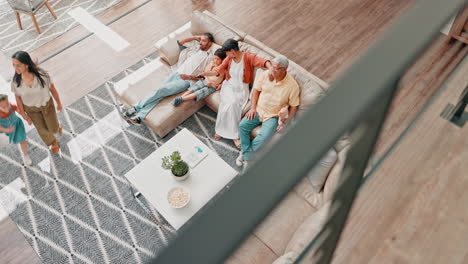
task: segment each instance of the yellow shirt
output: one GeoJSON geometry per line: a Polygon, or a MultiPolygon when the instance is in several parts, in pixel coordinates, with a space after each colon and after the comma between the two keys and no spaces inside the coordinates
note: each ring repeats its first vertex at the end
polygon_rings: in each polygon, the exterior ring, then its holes
{"type": "Polygon", "coordinates": [[[262,93],[260,93],[257,105],[257,112],[258,112],[260,121],[263,122],[273,117],[277,117],[279,112],[283,107],[288,106],[294,107],[299,106],[300,100],[300,89],[294,78],[288,73],[282,81],[276,82],[276,80],[270,81],[268,75],[268,71],[264,71],[255,83],[254,88],[262,93]]]}

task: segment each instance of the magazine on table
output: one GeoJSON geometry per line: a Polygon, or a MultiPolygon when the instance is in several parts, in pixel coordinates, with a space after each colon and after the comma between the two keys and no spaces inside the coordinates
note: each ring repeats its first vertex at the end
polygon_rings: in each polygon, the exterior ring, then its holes
{"type": "Polygon", "coordinates": [[[182,152],[183,157],[182,158],[189,166],[192,169],[196,167],[208,154],[206,147],[199,145],[195,144],[190,147],[189,147],[182,152]]]}

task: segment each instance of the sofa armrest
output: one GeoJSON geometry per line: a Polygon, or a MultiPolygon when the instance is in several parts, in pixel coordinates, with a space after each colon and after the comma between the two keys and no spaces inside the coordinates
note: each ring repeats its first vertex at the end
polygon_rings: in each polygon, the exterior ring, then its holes
{"type": "Polygon", "coordinates": [[[170,66],[174,65],[178,62],[180,51],[177,41],[178,40],[192,36],[190,32],[191,25],[190,21],[184,25],[157,42],[155,45],[156,49],[159,53],[162,60],[170,66]]]}

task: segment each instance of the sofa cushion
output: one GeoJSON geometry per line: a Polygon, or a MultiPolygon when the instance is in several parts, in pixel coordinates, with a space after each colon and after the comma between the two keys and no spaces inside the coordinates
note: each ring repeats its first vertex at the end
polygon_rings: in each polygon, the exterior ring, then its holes
{"type": "Polygon", "coordinates": [[[159,52],[160,57],[167,63],[172,66],[172,65],[176,65],[178,61],[180,52],[179,46],[177,40],[183,39],[192,36],[190,29],[191,23],[189,22],[178,29],[171,33],[166,37],[160,40],[155,44],[156,48],[159,52]]]}
{"type": "Polygon", "coordinates": [[[285,250],[287,252],[293,252],[299,255],[303,252],[310,242],[314,241],[313,240],[322,229],[328,218],[331,203],[328,203],[323,206],[317,211],[310,215],[298,228],[289,242],[285,250]]]}
{"type": "Polygon", "coordinates": [[[262,263],[269,264],[273,262],[278,256],[269,248],[258,238],[254,235],[251,234],[240,246],[224,263],[229,264],[257,264],[262,263]]]}
{"type": "Polygon", "coordinates": [[[263,43],[256,39],[250,35],[246,35],[243,41],[243,42],[259,49],[262,50],[267,53],[273,57],[280,55],[280,53],[274,50],[263,43]]]}
{"type": "Polygon", "coordinates": [[[309,81],[306,83],[301,85],[300,104],[299,108],[297,112],[297,116],[299,116],[303,115],[306,111],[310,109],[310,107],[318,102],[325,94],[325,93],[317,83],[313,81],[309,81]]]}
{"type": "MultiPolygon", "coordinates": [[[[205,103],[203,100],[198,102],[192,101],[186,102],[177,107],[172,106],[172,100],[178,95],[173,95],[162,100],[148,115],[144,121],[144,123],[154,131],[158,136],[163,137],[165,136],[176,127],[200,109],[205,103]]],[[[143,77],[139,80],[132,81],[131,77],[128,86],[119,82],[115,87],[116,94],[122,102],[128,105],[133,105],[156,89],[160,87],[161,83],[172,73],[169,67],[165,64],[160,62],[154,61],[150,66],[154,67],[148,75],[143,77]]],[[[140,73],[144,73],[147,68],[142,68],[132,75],[137,77],[140,73]]]]}
{"type": "Polygon", "coordinates": [[[269,53],[266,51],[259,48],[246,43],[241,41],[240,43],[239,41],[239,47],[241,51],[245,51],[253,54],[257,56],[265,59],[270,60],[274,58],[274,55],[269,53]]]}
{"type": "Polygon", "coordinates": [[[283,254],[287,244],[295,231],[308,216],[316,210],[294,192],[290,192],[272,211],[255,230],[253,233],[279,256],[283,254]]]}
{"type": "Polygon", "coordinates": [[[193,11],[191,19],[191,31],[192,35],[199,35],[207,32],[211,33],[214,37],[216,43],[222,44],[228,39],[232,38],[236,40],[240,40],[242,38],[238,34],[228,27],[226,26],[218,20],[211,16],[205,14],[198,11],[193,11]]]}
{"type": "Polygon", "coordinates": [[[336,142],[334,147],[337,151],[338,152],[342,151],[344,148],[351,144],[348,133],[343,136],[336,142]]]}
{"type": "Polygon", "coordinates": [[[123,102],[128,105],[132,105],[137,103],[141,99],[150,93],[164,81],[172,73],[171,68],[157,59],[149,64],[133,73],[130,77],[127,77],[128,82],[119,81],[114,87],[115,91],[121,100],[123,102]]]}
{"type": "MultiPolygon", "coordinates": [[[[307,177],[304,177],[294,188],[294,190],[298,195],[299,196],[306,200],[311,206],[317,209],[321,207],[323,204],[324,197],[323,195],[323,191],[317,193],[311,183],[307,177]]],[[[325,185],[327,184],[325,181],[325,185]]]]}
{"type": "Polygon", "coordinates": [[[298,256],[298,254],[294,252],[290,251],[281,256],[272,263],[273,264],[293,264],[296,259],[298,256]]]}
{"type": "Polygon", "coordinates": [[[311,184],[313,188],[317,193],[321,191],[330,172],[333,167],[338,159],[337,152],[332,148],[322,157],[314,167],[308,174],[307,177],[311,184]]]}
{"type": "Polygon", "coordinates": [[[346,155],[347,157],[348,152],[352,145],[348,145],[338,153],[338,160],[334,167],[332,169],[329,174],[323,190],[323,202],[326,203],[326,202],[331,200],[333,195],[337,189],[340,183],[344,165],[345,165],[346,155]]]}
{"type": "Polygon", "coordinates": [[[164,137],[175,128],[182,123],[187,119],[194,114],[206,104],[203,100],[197,102],[193,100],[194,101],[188,101],[176,107],[172,106],[172,101],[178,96],[180,96],[184,93],[180,93],[175,95],[168,97],[162,100],[148,115],[144,121],[144,123],[154,131],[159,137],[164,137]]]}
{"type": "Polygon", "coordinates": [[[218,90],[207,97],[205,99],[207,106],[215,112],[217,113],[219,108],[220,100],[220,93],[218,90]]]}
{"type": "MultiPolygon", "coordinates": [[[[210,95],[205,99],[207,106],[215,112],[217,113],[219,108],[220,100],[220,93],[218,90],[210,95]]],[[[243,116],[250,110],[251,104],[250,100],[249,100],[243,109],[242,113],[242,117],[243,116]]]]}
{"type": "Polygon", "coordinates": [[[308,178],[306,177],[299,182],[294,188],[295,192],[301,197],[307,201],[310,205],[317,209],[322,207],[324,203],[330,200],[338,186],[344,164],[350,145],[348,145],[338,153],[338,159],[329,173],[325,182],[323,189],[318,194],[315,190],[308,178]]]}

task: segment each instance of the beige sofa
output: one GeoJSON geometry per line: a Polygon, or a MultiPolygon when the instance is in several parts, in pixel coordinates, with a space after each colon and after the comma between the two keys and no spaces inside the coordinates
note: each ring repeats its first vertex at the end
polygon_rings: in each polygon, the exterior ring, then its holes
{"type": "MultiPolygon", "coordinates": [[[[156,70],[145,78],[134,84],[123,87],[119,87],[115,89],[116,94],[123,104],[131,105],[136,103],[158,86],[171,74],[177,63],[179,55],[179,49],[175,40],[208,32],[213,33],[217,45],[221,45],[227,39],[232,38],[242,41],[240,44],[241,49],[249,51],[263,57],[270,59],[278,53],[263,44],[252,37],[240,31],[224,25],[217,17],[206,11],[202,13],[197,11],[192,14],[191,22],[180,28],[156,43],[156,47],[160,54],[159,63],[156,70]]],[[[163,137],[184,121],[191,116],[206,104],[216,112],[219,104],[219,92],[216,92],[206,99],[198,102],[193,101],[184,103],[176,108],[172,106],[171,102],[178,94],[164,99],[150,112],[144,122],[149,127],[159,136],[163,137]]],[[[309,73],[295,63],[291,62],[290,71],[298,81],[299,84],[304,88],[302,97],[307,99],[302,101],[312,104],[325,91],[327,84],[315,76],[309,73]]],[[[247,111],[248,107],[244,109],[247,111]]]]}
{"type": "MultiPolygon", "coordinates": [[[[341,140],[324,158],[308,176],[303,179],[255,230],[232,255],[226,263],[289,263],[313,237],[320,228],[327,211],[327,203],[336,187],[349,145],[348,140],[341,140]]],[[[115,90],[121,101],[127,104],[134,104],[160,84],[171,72],[171,68],[178,62],[179,49],[175,40],[210,31],[214,36],[216,43],[220,46],[226,39],[233,38],[239,40],[241,50],[248,51],[264,58],[270,59],[279,54],[251,36],[241,31],[227,25],[214,15],[206,11],[202,13],[197,11],[192,14],[191,22],[180,28],[158,42],[156,46],[160,53],[160,63],[156,71],[141,81],[131,86],[115,90]]],[[[170,103],[176,95],[165,99],[150,113],[144,122],[160,136],[164,136],[206,104],[210,108],[216,112],[219,105],[219,92],[215,92],[203,101],[185,103],[175,109],[170,103]]],[[[301,89],[299,116],[322,98],[328,88],[327,84],[295,63],[290,61],[289,71],[295,78],[301,89]]],[[[260,69],[256,69],[257,76],[260,69]]],[[[252,133],[257,134],[258,129],[252,133]]]]}

